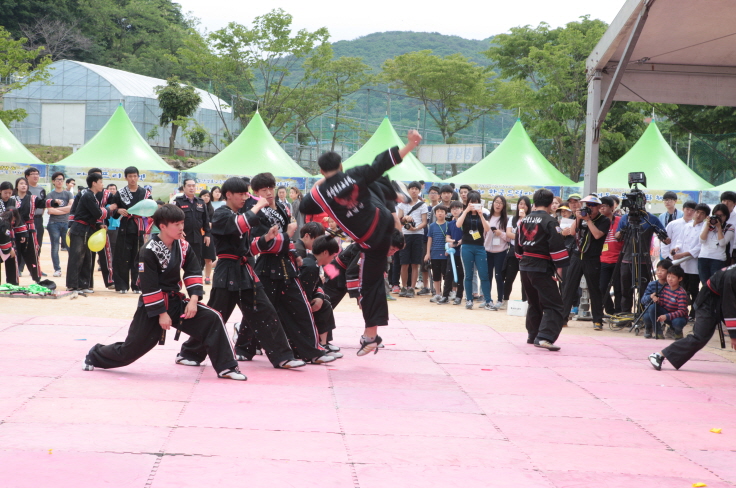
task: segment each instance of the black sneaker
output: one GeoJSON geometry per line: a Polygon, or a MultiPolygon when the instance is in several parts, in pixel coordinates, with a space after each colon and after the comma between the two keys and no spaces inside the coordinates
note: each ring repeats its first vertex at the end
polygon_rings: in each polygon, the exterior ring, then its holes
{"type": "Polygon", "coordinates": [[[393,188],[397,194],[397,200],[399,203],[403,203],[407,204],[411,203],[412,199],[405,184],[403,182],[395,180],[391,180],[391,184],[393,188]]]}
{"type": "Polygon", "coordinates": [[[684,337],[682,332],[675,332],[674,335],[674,340],[679,340],[684,338],[682,337],[684,337]]]}
{"type": "Polygon", "coordinates": [[[656,353],[656,352],[649,355],[648,358],[652,366],[657,370],[661,370],[662,364],[665,358],[659,353],[656,353]]]}
{"type": "Polygon", "coordinates": [[[424,295],[428,295],[432,293],[431,290],[425,287],[426,288],[423,288],[416,294],[420,296],[424,295]]]}
{"type": "Polygon", "coordinates": [[[543,339],[539,340],[540,339],[536,339],[534,343],[535,346],[538,347],[546,349],[550,351],[559,351],[560,347],[555,345],[551,342],[547,340],[543,339]]]}
{"type": "Polygon", "coordinates": [[[413,298],[415,297],[415,293],[413,288],[408,288],[405,295],[405,298],[413,298]]]}
{"type": "Polygon", "coordinates": [[[373,351],[376,355],[382,343],[382,339],[380,336],[376,336],[372,341],[366,341],[362,336],[360,342],[361,346],[357,353],[358,356],[363,356],[368,354],[373,351]]]}
{"type": "Polygon", "coordinates": [[[86,371],[92,371],[94,370],[94,366],[88,362],[88,361],[85,357],[85,359],[83,362],[83,370],[86,371]]]}

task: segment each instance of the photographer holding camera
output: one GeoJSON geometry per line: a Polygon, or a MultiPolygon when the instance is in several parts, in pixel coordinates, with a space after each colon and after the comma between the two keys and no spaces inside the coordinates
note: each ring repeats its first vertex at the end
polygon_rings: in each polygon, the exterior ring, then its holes
{"type": "Polygon", "coordinates": [[[419,267],[425,254],[424,229],[427,225],[428,219],[428,206],[419,197],[421,185],[415,181],[410,183],[407,187],[412,200],[410,203],[401,203],[397,205],[398,217],[402,225],[402,230],[405,240],[405,247],[400,251],[401,273],[401,280],[404,286],[399,293],[399,297],[414,298],[414,285],[419,275],[419,267]],[[409,272],[410,266],[412,271],[410,277],[409,272]]]}
{"type": "Polygon", "coordinates": [[[582,206],[576,213],[576,219],[572,226],[575,238],[575,243],[565,280],[562,297],[563,301],[563,316],[566,322],[580,285],[581,276],[585,277],[590,298],[594,329],[602,331],[603,305],[600,287],[601,257],[603,247],[610,225],[610,219],[600,213],[601,200],[596,195],[590,195],[581,200],[582,206]]]}
{"type": "Polygon", "coordinates": [[[728,265],[728,258],[727,251],[728,245],[732,242],[734,233],[734,228],[727,222],[730,216],[728,208],[725,204],[717,204],[713,209],[713,214],[703,227],[700,236],[701,249],[698,259],[698,272],[700,281],[704,287],[709,278],[717,271],[728,265]]]}

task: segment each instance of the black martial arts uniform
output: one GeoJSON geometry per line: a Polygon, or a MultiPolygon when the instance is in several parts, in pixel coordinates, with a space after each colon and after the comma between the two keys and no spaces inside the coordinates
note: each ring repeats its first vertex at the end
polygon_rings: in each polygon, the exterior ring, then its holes
{"type": "Polygon", "coordinates": [[[204,263],[204,237],[211,237],[210,226],[210,218],[204,201],[200,198],[195,196],[192,202],[184,195],[178,197],[174,199],[174,204],[180,208],[185,213],[184,228],[185,238],[199,259],[200,263],[204,263]]]}
{"type": "Polygon", "coordinates": [[[101,207],[97,196],[90,190],[82,191],[79,199],[75,199],[74,220],[71,221],[69,230],[70,242],[68,253],[66,284],[68,291],[77,291],[92,288],[92,278],[94,267],[94,255],[88,246],[88,239],[99,227],[108,216],[107,208],[101,207]]]}
{"type": "Polygon", "coordinates": [[[695,303],[695,321],[692,333],[686,337],[672,343],[662,351],[663,355],[676,369],[680,368],[708,343],[723,319],[730,339],[736,338],[736,265],[731,265],[713,274],[699,293],[695,303]]]}
{"type": "Polygon", "coordinates": [[[372,164],[353,167],[344,172],[339,172],[327,179],[320,185],[315,187],[301,200],[300,209],[302,214],[310,215],[325,212],[335,221],[362,250],[363,272],[360,277],[361,294],[359,298],[366,327],[388,325],[388,311],[383,276],[387,266],[387,258],[395,221],[390,209],[386,205],[385,194],[370,187],[378,181],[384,173],[402,161],[397,146],[378,155],[372,164]]]}
{"type": "Polygon", "coordinates": [[[519,263],[522,281],[522,286],[526,289],[528,301],[528,309],[526,317],[526,325],[529,343],[539,340],[546,340],[553,343],[558,339],[563,323],[563,304],[559,289],[554,278],[556,268],[569,266],[569,255],[562,235],[557,231],[558,221],[543,210],[532,212],[519,222],[514,247],[519,263]]]}
{"type": "Polygon", "coordinates": [[[309,362],[324,355],[326,351],[320,346],[318,333],[310,305],[299,278],[299,274],[295,264],[295,258],[290,251],[293,247],[287,232],[290,217],[283,205],[277,202],[275,208],[264,207],[257,214],[261,224],[252,230],[254,238],[251,244],[251,252],[258,255],[255,270],[269,299],[277,311],[280,321],[297,357],[309,362]],[[273,239],[267,242],[265,235],[273,225],[278,226],[279,234],[273,239]]]}
{"type": "MultiPolygon", "coordinates": [[[[235,346],[236,355],[250,361],[256,353],[256,339],[274,367],[278,367],[285,362],[292,360],[294,356],[275,309],[268,299],[258,278],[248,261],[250,255],[250,227],[259,225],[259,219],[251,212],[237,213],[224,205],[216,209],[212,219],[212,235],[216,246],[218,262],[214,273],[208,306],[220,313],[226,324],[236,305],[240,308],[243,318],[235,346]]],[[[192,337],[181,346],[180,357],[197,362],[204,360],[206,352],[201,341],[196,337],[192,337]]]]}
{"type": "MultiPolygon", "coordinates": [[[[108,238],[103,249],[97,253],[104,284],[106,288],[111,288],[114,286],[112,260],[112,248],[110,239],[108,238]]],[[[69,227],[70,229],[82,195],[89,191],[89,187],[79,190],[70,210],[69,219],[69,227]]],[[[103,190],[95,195],[100,207],[106,207],[111,196],[109,190],[103,190]]],[[[94,252],[92,255],[92,264],[90,270],[91,275],[89,279],[89,288],[94,288],[94,252]]]]}
{"type": "MultiPolygon", "coordinates": [[[[7,227],[5,232],[9,232],[8,237],[9,235],[10,246],[15,249],[16,257],[9,257],[9,250],[5,252],[5,257],[4,262],[6,281],[7,283],[18,286],[19,284],[19,275],[18,260],[17,256],[18,252],[16,245],[14,227],[6,223],[7,227]]],[[[0,200],[0,213],[15,208],[16,202],[12,196],[6,201],[0,200]]],[[[20,222],[15,225],[24,225],[20,222]]]]}
{"type": "Polygon", "coordinates": [[[320,268],[314,255],[308,254],[303,259],[302,265],[299,270],[299,277],[309,304],[313,300],[318,298],[323,300],[321,308],[312,314],[319,334],[328,334],[328,342],[330,339],[329,334],[336,328],[333,310],[332,306],[322,287],[322,282],[320,276],[320,268]]]}
{"type": "Polygon", "coordinates": [[[142,294],[138,301],[138,307],[132,321],[125,341],[104,346],[98,343],[90,350],[86,358],[87,364],[101,368],[113,368],[125,366],[132,363],[147,353],[159,342],[164,332],[159,323],[159,314],[168,313],[174,327],[201,341],[216,373],[231,369],[237,369],[237,363],[221,316],[215,310],[197,302],[197,314],[190,319],[181,319],[189,300],[180,292],[182,281],[190,297],[203,295],[201,265],[185,240],[175,240],[169,249],[161,240],[158,235],[154,235],[148,243],[140,250],[138,268],[142,294]]]}
{"type": "Polygon", "coordinates": [[[330,264],[338,274],[332,278],[326,274],[326,278],[323,288],[334,310],[348,293],[351,298],[359,298],[360,294],[360,284],[361,248],[356,244],[351,244],[343,250],[334,258],[330,264]]]}
{"type": "MultiPolygon", "coordinates": [[[[140,291],[137,284],[138,278],[138,253],[143,244],[144,226],[142,217],[131,215],[121,218],[113,259],[113,278],[116,291],[126,291],[130,288],[135,291],[140,291]]],[[[139,186],[134,193],[126,186],[121,189],[109,200],[109,204],[116,204],[117,208],[127,210],[142,200],[151,198],[151,192],[139,186]]]]}
{"type": "Polygon", "coordinates": [[[30,272],[33,280],[37,282],[40,280],[42,271],[39,263],[38,254],[40,247],[37,239],[36,222],[34,216],[36,208],[58,207],[58,203],[54,200],[34,196],[28,192],[22,199],[15,195],[16,203],[22,222],[17,223],[14,232],[16,240],[16,249],[30,272]]]}

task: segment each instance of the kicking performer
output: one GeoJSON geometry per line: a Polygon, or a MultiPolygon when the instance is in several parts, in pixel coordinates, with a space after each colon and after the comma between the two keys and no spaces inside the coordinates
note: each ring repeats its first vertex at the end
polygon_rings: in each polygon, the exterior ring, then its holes
{"type": "Polygon", "coordinates": [[[120,222],[113,260],[113,276],[115,289],[119,293],[126,293],[131,287],[134,293],[142,293],[137,285],[138,277],[138,253],[143,244],[143,237],[145,229],[142,217],[128,214],[127,210],[142,200],[151,198],[151,192],[138,185],[139,177],[139,170],[135,167],[131,166],[124,169],[124,173],[128,184],[117,192],[109,201],[117,206],[117,215],[122,215],[120,222]]]}
{"type": "Polygon", "coordinates": [[[29,186],[26,177],[21,177],[16,180],[15,193],[15,200],[21,219],[16,225],[14,232],[16,239],[16,247],[20,255],[27,266],[33,280],[37,283],[41,278],[41,271],[38,254],[40,248],[37,239],[35,215],[35,210],[46,208],[47,206],[56,208],[63,204],[63,201],[58,199],[45,199],[34,195],[29,192],[29,186]]]}
{"type": "Polygon", "coordinates": [[[656,370],[660,370],[665,358],[678,370],[700,350],[707,345],[722,320],[724,321],[730,340],[732,349],[736,349],[736,265],[732,265],[718,271],[709,278],[704,287],[700,291],[694,305],[695,309],[695,321],[692,333],[682,339],[675,341],[658,353],[654,353],[649,356],[649,361],[656,370]]]}
{"type": "MultiPolygon", "coordinates": [[[[12,222],[8,229],[11,245],[12,253],[6,252],[3,260],[5,269],[6,282],[15,286],[19,286],[19,271],[17,261],[17,250],[14,230],[15,226],[22,225],[19,214],[17,217],[13,218],[12,222]]],[[[0,213],[4,213],[11,210],[16,210],[16,202],[13,196],[13,186],[11,182],[5,181],[0,184],[0,213]]]]}
{"type": "MultiPolygon", "coordinates": [[[[401,162],[403,158],[419,144],[422,138],[416,130],[410,130],[408,134],[408,144],[402,148],[395,147],[378,155],[372,164],[355,167],[343,172],[341,158],[337,153],[329,152],[320,156],[318,163],[323,177],[301,201],[300,210],[302,214],[309,215],[325,212],[362,248],[363,271],[361,278],[361,296],[359,300],[365,322],[365,329],[360,341],[361,346],[357,353],[360,357],[371,352],[377,352],[382,340],[377,334],[378,327],[388,325],[388,311],[383,278],[387,265],[387,256],[391,243],[391,234],[396,225],[395,217],[385,204],[385,198],[371,189],[371,184],[377,181],[385,172],[401,162]]],[[[401,197],[404,202],[407,195],[404,189],[397,185],[401,197]]]]}
{"type": "Polygon", "coordinates": [[[240,372],[222,319],[218,313],[198,302],[203,295],[202,269],[197,257],[183,238],[184,212],[173,204],[165,204],[154,213],[153,220],[160,231],[140,250],[138,268],[142,294],[125,341],[105,346],[97,344],[89,352],[84,362],[84,370],[91,371],[96,367],[107,369],[129,365],[147,353],[158,343],[163,344],[166,333],[172,326],[198,339],[203,343],[218,377],[236,380],[247,380],[246,376],[240,372]],[[189,300],[180,292],[182,279],[189,295],[189,300]]]}
{"type": "Polygon", "coordinates": [[[259,254],[256,262],[255,271],[261,281],[269,299],[277,311],[282,325],[297,357],[315,364],[329,363],[337,358],[330,355],[319,345],[319,336],[309,302],[298,276],[297,261],[291,240],[295,232],[297,223],[290,223],[290,217],[283,205],[275,200],[275,179],[271,173],[261,173],[251,178],[251,187],[255,195],[267,203],[256,213],[261,225],[252,233],[259,238],[253,240],[251,247],[253,254],[259,254]],[[271,240],[264,239],[275,228],[277,232],[276,238],[271,240]]]}
{"type": "MultiPolygon", "coordinates": [[[[248,185],[243,179],[234,177],[223,183],[222,191],[227,204],[217,208],[212,217],[212,234],[217,252],[218,263],[215,269],[208,306],[218,311],[226,323],[237,304],[243,315],[240,330],[236,330],[235,351],[237,361],[250,361],[256,353],[256,340],[264,350],[274,368],[290,369],[306,365],[303,361],[295,359],[275,309],[264,292],[263,287],[248,261],[251,256],[250,228],[261,223],[255,214],[268,202],[264,200],[258,201],[250,212],[241,213],[242,206],[248,197],[248,185]]],[[[195,366],[205,359],[206,351],[198,337],[191,337],[183,345],[176,359],[177,364],[195,366]]],[[[278,230],[272,229],[264,239],[268,241],[276,238],[278,230]]]]}

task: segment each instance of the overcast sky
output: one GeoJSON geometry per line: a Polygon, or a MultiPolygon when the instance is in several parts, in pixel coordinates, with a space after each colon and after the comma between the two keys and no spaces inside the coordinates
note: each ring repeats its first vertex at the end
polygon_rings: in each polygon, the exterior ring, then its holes
{"type": "Polygon", "coordinates": [[[470,39],[484,39],[496,34],[507,32],[512,27],[530,24],[535,26],[544,21],[556,28],[587,14],[610,24],[625,0],[600,1],[582,0],[515,0],[500,2],[481,1],[473,6],[468,1],[458,3],[436,0],[432,2],[375,0],[361,1],[339,0],[263,0],[258,2],[225,0],[174,0],[181,4],[183,12],[190,12],[202,20],[202,27],[211,30],[216,30],[226,26],[231,20],[248,26],[255,17],[280,7],[293,16],[293,28],[313,30],[327,26],[333,41],[354,39],[374,32],[399,31],[437,32],[448,35],[456,35],[470,39]]]}

